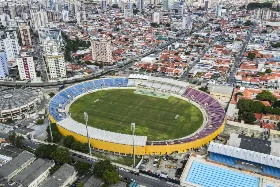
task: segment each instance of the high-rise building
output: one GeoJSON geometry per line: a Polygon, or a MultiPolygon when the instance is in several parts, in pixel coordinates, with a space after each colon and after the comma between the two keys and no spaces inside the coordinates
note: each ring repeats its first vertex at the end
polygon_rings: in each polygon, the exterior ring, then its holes
{"type": "Polygon", "coordinates": [[[103,40],[94,40],[92,41],[91,42],[92,52],[92,56],[93,60],[97,61],[98,62],[111,64],[112,62],[112,56],[111,45],[111,41],[103,40]]]}
{"type": "Polygon", "coordinates": [[[272,12],[269,8],[265,8],[263,9],[262,10],[262,20],[270,20],[272,13],[272,12]]]}
{"type": "Polygon", "coordinates": [[[43,27],[47,25],[48,23],[48,19],[47,12],[45,11],[38,11],[40,12],[32,13],[31,14],[31,20],[32,26],[36,29],[34,30],[38,30],[41,27],[43,27]]]}
{"type": "Polygon", "coordinates": [[[107,9],[107,0],[101,0],[101,10],[106,11],[107,9]]]}
{"type": "Polygon", "coordinates": [[[15,30],[5,30],[0,33],[1,36],[0,41],[0,50],[5,52],[6,53],[6,57],[8,61],[15,61],[15,58],[18,54],[19,56],[20,48],[20,47],[18,43],[17,31],[15,30]]]}
{"type": "Polygon", "coordinates": [[[261,17],[261,9],[259,8],[255,9],[254,10],[254,19],[255,19],[259,20],[261,17]]]}
{"type": "Polygon", "coordinates": [[[7,27],[10,20],[10,16],[8,14],[4,13],[0,15],[1,22],[1,26],[2,25],[5,27],[7,27]]]}
{"type": "Polygon", "coordinates": [[[124,9],[124,15],[125,19],[127,19],[133,17],[133,10],[131,9],[124,9]]]}
{"type": "Polygon", "coordinates": [[[182,29],[186,29],[191,30],[192,28],[192,23],[193,25],[192,19],[190,15],[186,16],[184,16],[182,22],[182,29]]]}
{"type": "Polygon", "coordinates": [[[144,9],[144,0],[137,0],[136,3],[136,8],[140,10],[143,9],[144,9]]]}
{"type": "Polygon", "coordinates": [[[0,51],[0,78],[4,78],[8,75],[9,75],[7,64],[7,60],[6,55],[4,51],[0,51]]]}
{"type": "Polygon", "coordinates": [[[168,10],[169,8],[169,0],[163,0],[163,8],[164,10],[168,10]]]}
{"type": "Polygon", "coordinates": [[[59,22],[60,21],[61,13],[59,12],[54,11],[50,10],[47,11],[47,16],[48,22],[59,22]]]}
{"type": "Polygon", "coordinates": [[[85,21],[86,21],[86,15],[85,11],[80,11],[76,13],[76,16],[77,24],[80,25],[85,21]]]}
{"type": "Polygon", "coordinates": [[[221,17],[222,11],[222,5],[218,4],[216,7],[216,9],[215,13],[216,17],[221,17]]]}
{"type": "Polygon", "coordinates": [[[153,15],[153,22],[159,24],[160,22],[160,13],[158,12],[154,12],[153,15]]]}
{"type": "Polygon", "coordinates": [[[62,13],[62,21],[64,22],[68,22],[69,20],[69,11],[65,10],[63,10],[62,13]]]}
{"type": "Polygon", "coordinates": [[[51,54],[46,54],[45,57],[46,67],[47,65],[49,79],[53,80],[61,78],[65,78],[66,76],[66,64],[65,62],[63,53],[53,53],[51,54]]]}
{"type": "Polygon", "coordinates": [[[22,45],[23,46],[31,46],[32,44],[32,42],[30,32],[30,27],[26,24],[21,24],[19,27],[20,34],[22,45]]]}
{"type": "Polygon", "coordinates": [[[20,57],[16,58],[16,64],[17,64],[20,77],[21,80],[28,80],[28,79],[32,80],[36,78],[35,63],[34,65],[33,57],[31,56],[18,56],[20,57]]]}

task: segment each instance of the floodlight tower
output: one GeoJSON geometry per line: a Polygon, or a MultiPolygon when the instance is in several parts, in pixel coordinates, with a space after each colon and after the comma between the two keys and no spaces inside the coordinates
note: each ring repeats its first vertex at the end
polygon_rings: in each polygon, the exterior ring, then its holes
{"type": "Polygon", "coordinates": [[[135,168],[135,148],[134,141],[135,127],[135,123],[131,123],[132,138],[133,142],[133,168],[135,168]]]}
{"type": "Polygon", "coordinates": [[[88,143],[89,155],[91,155],[91,151],[90,142],[88,131],[88,116],[87,112],[84,112],[84,119],[86,123],[86,127],[87,135],[88,143]]]}

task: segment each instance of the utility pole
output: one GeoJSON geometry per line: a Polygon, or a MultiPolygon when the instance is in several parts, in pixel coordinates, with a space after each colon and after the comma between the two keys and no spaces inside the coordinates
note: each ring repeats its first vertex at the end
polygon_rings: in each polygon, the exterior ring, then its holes
{"type": "Polygon", "coordinates": [[[86,125],[87,136],[88,142],[89,155],[93,155],[91,153],[91,149],[89,136],[88,131],[88,116],[87,112],[84,112],[84,118],[86,125]]]}
{"type": "Polygon", "coordinates": [[[135,148],[134,141],[135,127],[135,123],[131,123],[132,138],[133,140],[133,168],[135,168],[135,148]]]}
{"type": "Polygon", "coordinates": [[[48,109],[47,112],[48,122],[50,134],[51,140],[51,142],[53,142],[53,138],[51,125],[50,120],[51,122],[50,118],[49,111],[48,109]]]}

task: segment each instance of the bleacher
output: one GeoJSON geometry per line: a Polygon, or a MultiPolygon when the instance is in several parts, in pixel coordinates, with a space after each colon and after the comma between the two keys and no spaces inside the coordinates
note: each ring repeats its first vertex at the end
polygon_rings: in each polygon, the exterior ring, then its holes
{"type": "Polygon", "coordinates": [[[127,78],[109,78],[97,79],[77,84],[64,89],[54,97],[51,101],[49,106],[49,110],[51,115],[56,121],[60,121],[67,116],[63,111],[70,102],[74,100],[74,98],[82,94],[86,94],[87,92],[91,92],[97,89],[107,88],[112,87],[136,87],[139,85],[146,86],[151,89],[155,89],[155,90],[166,94],[171,93],[182,96],[199,104],[206,112],[208,116],[208,121],[204,128],[192,135],[175,140],[159,141],[147,142],[148,145],[160,145],[179,144],[197,140],[207,136],[212,133],[219,129],[223,123],[225,114],[224,110],[220,103],[210,96],[209,94],[190,88],[188,83],[172,79],[157,77],[151,77],[144,75],[136,75],[132,74],[127,78]]]}
{"type": "Polygon", "coordinates": [[[260,174],[270,175],[274,177],[280,178],[280,157],[266,154],[248,150],[221,144],[211,142],[208,148],[208,152],[210,152],[210,154],[209,159],[213,161],[232,166],[237,168],[244,167],[248,170],[252,169],[255,172],[260,172],[260,174]]]}
{"type": "Polygon", "coordinates": [[[98,79],[85,82],[74,85],[67,88],[63,90],[52,98],[49,105],[49,112],[52,117],[57,121],[59,121],[63,120],[66,116],[65,112],[63,112],[68,104],[76,97],[82,94],[93,91],[97,88],[102,89],[100,88],[109,87],[127,87],[128,82],[128,78],[107,78],[105,79],[98,79]]]}

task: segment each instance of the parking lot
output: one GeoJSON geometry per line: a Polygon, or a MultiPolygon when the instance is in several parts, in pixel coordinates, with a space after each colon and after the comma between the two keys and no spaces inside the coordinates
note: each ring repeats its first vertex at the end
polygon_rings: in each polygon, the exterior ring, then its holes
{"type": "Polygon", "coordinates": [[[207,152],[207,147],[201,147],[201,148],[189,151],[185,153],[159,156],[150,156],[152,155],[145,156],[139,168],[139,169],[156,174],[160,175],[161,178],[167,178],[179,179],[184,168],[187,162],[190,155],[192,154],[201,155],[205,155],[207,152]]]}

